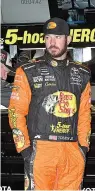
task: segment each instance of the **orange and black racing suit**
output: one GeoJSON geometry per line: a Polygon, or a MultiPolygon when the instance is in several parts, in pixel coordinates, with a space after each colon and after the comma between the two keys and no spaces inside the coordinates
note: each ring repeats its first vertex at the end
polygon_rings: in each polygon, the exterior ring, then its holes
{"type": "Polygon", "coordinates": [[[12,128],[13,136],[17,151],[22,153],[23,158],[24,156],[25,168],[25,190],[31,190],[35,189],[38,190],[78,190],[82,181],[83,176],[84,172],[85,162],[85,155],[89,148],[90,124],[91,119],[90,114],[90,104],[91,100],[90,89],[90,73],[89,69],[79,64],[77,64],[66,59],[62,61],[55,60],[49,57],[45,54],[44,56],[36,60],[31,63],[26,64],[17,69],[14,82],[14,86],[12,91],[9,108],[9,120],[11,128],[12,128]]]}

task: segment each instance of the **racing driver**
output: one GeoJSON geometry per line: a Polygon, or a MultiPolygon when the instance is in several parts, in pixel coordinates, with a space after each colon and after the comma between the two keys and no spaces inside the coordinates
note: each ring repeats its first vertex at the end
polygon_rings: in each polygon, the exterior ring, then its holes
{"type": "Polygon", "coordinates": [[[13,135],[13,138],[16,146],[17,152],[21,154],[24,160],[25,176],[25,190],[77,190],[81,189],[81,185],[83,178],[86,158],[86,154],[89,150],[89,140],[91,129],[90,125],[91,119],[90,114],[91,98],[90,77],[90,73],[89,69],[82,65],[73,61],[70,61],[67,56],[67,47],[71,41],[71,37],[69,34],[69,25],[62,19],[54,17],[45,22],[43,29],[45,40],[46,52],[43,56],[25,64],[17,69],[15,77],[14,84],[10,100],[9,109],[9,120],[13,135]]]}

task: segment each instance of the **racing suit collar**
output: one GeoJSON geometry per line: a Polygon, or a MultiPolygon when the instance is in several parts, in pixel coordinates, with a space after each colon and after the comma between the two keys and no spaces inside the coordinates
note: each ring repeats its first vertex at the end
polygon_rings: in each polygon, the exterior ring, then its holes
{"type": "Polygon", "coordinates": [[[61,66],[68,66],[69,65],[69,61],[66,57],[64,60],[57,60],[51,57],[52,56],[48,53],[47,52],[44,56],[45,59],[48,64],[54,67],[61,66]]]}

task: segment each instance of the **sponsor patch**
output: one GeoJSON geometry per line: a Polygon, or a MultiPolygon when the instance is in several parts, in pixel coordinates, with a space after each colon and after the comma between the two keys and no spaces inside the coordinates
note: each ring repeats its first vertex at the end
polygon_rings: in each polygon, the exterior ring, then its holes
{"type": "Polygon", "coordinates": [[[79,70],[77,68],[73,67],[71,69],[71,76],[75,76],[79,75],[79,70]]]}
{"type": "Polygon", "coordinates": [[[70,73],[70,84],[75,84],[79,86],[83,85],[82,84],[82,81],[80,73],[78,69],[74,67],[72,67],[70,73]]]}
{"type": "Polygon", "coordinates": [[[35,76],[37,77],[33,77],[33,81],[34,83],[39,82],[43,82],[43,77],[41,76],[35,76]]]}
{"type": "Polygon", "coordinates": [[[87,71],[87,70],[83,68],[78,68],[81,70],[87,73],[91,72],[89,71],[87,71]]]}
{"type": "Polygon", "coordinates": [[[42,84],[35,83],[34,86],[35,89],[43,87],[42,86],[42,84]]]}
{"type": "Polygon", "coordinates": [[[42,67],[41,66],[40,71],[43,72],[47,73],[48,71],[48,69],[44,67],[42,67]]]}
{"type": "Polygon", "coordinates": [[[10,99],[19,100],[19,93],[15,92],[12,92],[11,97],[12,98],[10,99]]]}
{"type": "Polygon", "coordinates": [[[58,140],[71,141],[75,140],[74,139],[73,137],[62,136],[58,136],[58,140]]]}
{"type": "Polygon", "coordinates": [[[57,140],[57,136],[51,135],[49,135],[49,140],[57,140]]]}
{"type": "Polygon", "coordinates": [[[49,81],[53,81],[53,82],[57,80],[55,78],[52,74],[52,76],[47,75],[49,76],[45,76],[45,82],[49,81]]]}
{"type": "Polygon", "coordinates": [[[50,127],[51,128],[51,132],[56,133],[62,133],[67,134],[71,131],[70,130],[71,125],[66,124],[62,124],[62,122],[58,122],[57,125],[52,124],[50,127]]]}
{"type": "Polygon", "coordinates": [[[56,86],[56,84],[51,82],[47,82],[46,81],[45,86],[52,86],[50,87],[55,86],[56,86]]]}
{"type": "Polygon", "coordinates": [[[45,97],[43,102],[42,105],[47,113],[49,113],[55,115],[56,117],[60,117],[64,118],[71,117],[75,114],[77,110],[76,101],[76,96],[73,94],[69,92],[63,91],[58,91],[54,93],[49,95],[46,97],[45,97]]]}
{"type": "Polygon", "coordinates": [[[24,136],[22,132],[18,129],[17,128],[13,128],[12,130],[13,134],[13,138],[17,148],[18,148],[18,149],[23,147],[25,143],[24,136]]]}
{"type": "Polygon", "coordinates": [[[52,59],[51,64],[53,67],[57,67],[58,65],[57,61],[53,60],[52,59]]]}
{"type": "Polygon", "coordinates": [[[36,138],[40,139],[41,137],[41,135],[37,135],[33,138],[37,139],[36,138]]]}
{"type": "Polygon", "coordinates": [[[10,119],[10,121],[12,125],[13,128],[16,128],[17,126],[17,115],[14,108],[10,109],[8,111],[10,119]]]}
{"type": "Polygon", "coordinates": [[[39,68],[41,69],[38,69],[40,73],[42,76],[49,75],[49,72],[47,68],[43,67],[39,68]]]}
{"type": "Polygon", "coordinates": [[[30,65],[32,66],[28,66],[24,68],[24,70],[29,69],[35,67],[35,65],[30,65]]]}
{"type": "Polygon", "coordinates": [[[49,72],[46,73],[42,72],[41,71],[41,75],[44,76],[49,75],[49,72]]]}
{"type": "Polygon", "coordinates": [[[17,90],[21,87],[17,86],[13,86],[12,89],[13,87],[13,91],[19,91],[17,90]]]}
{"type": "Polygon", "coordinates": [[[57,26],[55,22],[49,22],[47,26],[47,29],[53,29],[57,27],[55,26],[57,26]]]}

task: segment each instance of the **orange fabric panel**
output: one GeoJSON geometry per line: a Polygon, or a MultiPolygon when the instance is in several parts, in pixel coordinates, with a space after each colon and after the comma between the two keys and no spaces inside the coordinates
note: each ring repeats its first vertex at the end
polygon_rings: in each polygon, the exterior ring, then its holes
{"type": "Polygon", "coordinates": [[[82,181],[84,172],[85,162],[84,158],[80,150],[77,142],[71,142],[73,143],[67,142],[55,142],[41,141],[37,141],[37,150],[35,159],[34,164],[34,171],[33,169],[34,175],[35,189],[38,190],[78,190],[82,181]]]}
{"type": "Polygon", "coordinates": [[[80,106],[79,110],[78,121],[78,139],[81,146],[85,146],[88,147],[89,150],[89,139],[91,131],[91,110],[90,112],[91,104],[91,86],[89,82],[86,86],[86,87],[81,96],[80,106]]]}
{"type": "Polygon", "coordinates": [[[10,126],[13,130],[13,136],[17,151],[20,152],[26,148],[30,146],[30,142],[28,134],[28,132],[26,124],[26,117],[28,113],[28,108],[30,103],[31,97],[31,92],[28,81],[27,80],[26,76],[21,67],[17,69],[14,81],[14,85],[13,87],[8,110],[9,112],[9,120],[10,126]]]}

